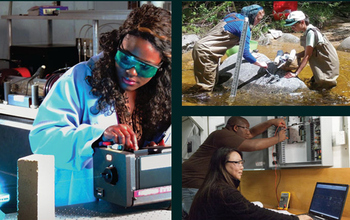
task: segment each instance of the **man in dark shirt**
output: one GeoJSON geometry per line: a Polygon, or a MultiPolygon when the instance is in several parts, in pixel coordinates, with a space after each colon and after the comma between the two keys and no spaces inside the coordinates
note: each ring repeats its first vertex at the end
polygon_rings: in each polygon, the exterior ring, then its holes
{"type": "Polygon", "coordinates": [[[281,118],[277,119],[272,119],[257,125],[252,128],[248,128],[250,127],[249,123],[244,117],[234,116],[229,118],[226,125],[223,129],[212,132],[194,154],[186,161],[182,165],[182,188],[183,195],[184,211],[188,213],[195,194],[201,185],[207,172],[211,156],[212,156],[216,149],[223,147],[231,147],[241,151],[255,151],[265,149],[287,139],[285,131],[286,127],[285,121],[281,118]],[[267,130],[270,126],[274,126],[283,128],[273,137],[267,138],[251,139],[267,130]]]}

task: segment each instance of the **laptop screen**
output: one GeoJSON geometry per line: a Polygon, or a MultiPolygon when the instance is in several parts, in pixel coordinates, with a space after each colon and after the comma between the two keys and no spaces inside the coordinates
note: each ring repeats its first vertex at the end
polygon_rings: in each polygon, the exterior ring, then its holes
{"type": "Polygon", "coordinates": [[[317,183],[315,189],[313,197],[310,206],[309,213],[318,216],[322,217],[326,219],[340,219],[342,214],[346,199],[349,186],[347,185],[339,184],[321,183],[317,183]]]}

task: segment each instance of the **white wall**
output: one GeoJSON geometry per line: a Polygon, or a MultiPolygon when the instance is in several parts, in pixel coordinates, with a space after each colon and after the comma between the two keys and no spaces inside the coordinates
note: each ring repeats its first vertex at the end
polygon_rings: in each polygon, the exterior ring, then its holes
{"type": "Polygon", "coordinates": [[[220,116],[217,116],[213,117],[209,117],[209,123],[208,128],[209,134],[216,130],[217,130],[217,126],[218,126],[222,124],[226,125],[225,118],[226,117],[220,116]]]}
{"type": "Polygon", "coordinates": [[[191,116],[189,117],[183,117],[182,120],[182,159],[185,160],[187,159],[197,150],[201,143],[203,143],[210,133],[216,130],[216,126],[220,125],[224,123],[225,123],[225,118],[222,116],[215,117],[197,116],[191,116]],[[187,153],[187,144],[188,140],[191,140],[194,144],[192,153],[187,153]],[[196,135],[194,131],[198,131],[200,134],[198,141],[196,135]],[[193,130],[195,126],[196,128],[197,129],[193,130]]]}
{"type": "Polygon", "coordinates": [[[185,160],[189,158],[198,148],[208,135],[207,124],[207,117],[182,117],[182,159],[185,160]],[[193,150],[192,153],[188,153],[187,150],[187,145],[188,141],[192,141],[193,146],[193,150]]]}
{"type": "MultiPolygon", "coordinates": [[[[13,45],[17,45],[46,44],[48,39],[47,32],[47,21],[33,20],[12,20],[13,41],[13,45]]],[[[58,20],[52,22],[53,26],[53,43],[75,45],[75,38],[79,37],[79,32],[83,25],[88,24],[92,25],[92,21],[88,20],[58,20]]],[[[87,10],[91,9],[100,10],[127,10],[127,1],[109,1],[104,2],[98,1],[99,2],[91,1],[62,1],[61,6],[68,6],[69,10],[87,10]]],[[[27,14],[28,9],[34,6],[47,5],[52,5],[52,1],[14,1],[12,7],[12,15],[27,14]]],[[[8,28],[6,19],[0,19],[0,58],[5,59],[9,59],[8,38],[8,28]]],[[[9,11],[9,1],[0,1],[0,15],[8,15],[9,11]]],[[[114,25],[109,25],[101,29],[101,32],[105,32],[114,28],[118,28],[119,24],[114,25]]],[[[80,37],[83,37],[87,30],[87,37],[92,37],[92,29],[88,30],[87,28],[84,28],[80,37]]],[[[101,21],[100,25],[112,22],[110,21],[101,21]]]]}
{"type": "Polygon", "coordinates": [[[346,123],[343,123],[350,117],[332,117],[332,125],[333,147],[333,167],[350,167],[349,164],[349,143],[347,139],[346,141],[346,134],[348,133],[346,123]]]}

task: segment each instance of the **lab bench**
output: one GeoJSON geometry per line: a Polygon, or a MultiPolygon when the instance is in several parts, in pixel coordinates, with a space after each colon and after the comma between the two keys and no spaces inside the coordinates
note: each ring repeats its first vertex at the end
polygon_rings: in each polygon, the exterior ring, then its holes
{"type": "MultiPolygon", "coordinates": [[[[13,220],[17,219],[16,207],[17,171],[17,162],[18,158],[31,154],[28,138],[23,138],[28,136],[37,113],[37,109],[26,108],[22,107],[8,105],[0,103],[0,129],[2,132],[0,136],[3,140],[5,147],[0,149],[0,159],[3,172],[0,173],[0,178],[7,182],[3,186],[13,199],[6,203],[4,203],[1,210],[6,213],[5,218],[7,220],[13,220]]],[[[147,219],[164,220],[171,219],[171,204],[170,200],[150,204],[133,206],[127,208],[102,200],[96,200],[95,202],[66,206],[56,207],[55,212],[55,219],[122,219],[128,220],[147,219]]]]}
{"type": "MultiPolygon", "coordinates": [[[[103,200],[98,200],[100,201],[67,206],[56,207],[55,214],[55,220],[68,219],[103,219],[107,220],[111,219],[136,220],[140,219],[169,220],[171,219],[171,202],[169,201],[164,202],[138,206],[127,208],[110,203],[103,200]]],[[[10,213],[6,215],[4,220],[17,220],[17,213],[10,213]]]]}

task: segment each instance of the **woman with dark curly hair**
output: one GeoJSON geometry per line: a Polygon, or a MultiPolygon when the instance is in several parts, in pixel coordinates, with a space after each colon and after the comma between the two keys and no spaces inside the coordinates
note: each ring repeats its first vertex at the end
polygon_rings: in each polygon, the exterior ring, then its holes
{"type": "Polygon", "coordinates": [[[41,105],[29,136],[32,151],[36,154],[49,154],[55,156],[56,202],[57,206],[93,201],[93,176],[92,163],[93,147],[104,141],[123,145],[126,149],[137,150],[144,147],[158,145],[164,146],[167,138],[166,133],[171,123],[171,15],[169,11],[150,5],[144,5],[131,12],[122,26],[117,30],[102,34],[100,44],[103,51],[86,62],[79,63],[64,74],[55,84],[41,105]]]}

